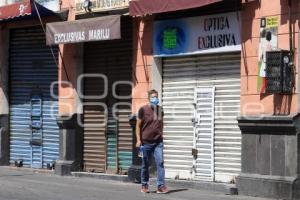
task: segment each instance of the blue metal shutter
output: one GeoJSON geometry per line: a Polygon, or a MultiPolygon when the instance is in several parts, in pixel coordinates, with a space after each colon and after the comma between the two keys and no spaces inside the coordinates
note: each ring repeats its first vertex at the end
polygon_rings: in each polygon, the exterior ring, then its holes
{"type": "MultiPolygon", "coordinates": [[[[10,65],[10,164],[17,160],[23,160],[24,166],[30,167],[45,168],[47,164],[53,162],[58,159],[59,153],[59,130],[56,121],[56,116],[58,112],[58,103],[56,98],[52,98],[50,94],[50,89],[51,83],[58,80],[58,70],[49,47],[46,46],[45,36],[41,28],[39,26],[35,27],[28,27],[21,29],[12,29],[10,36],[10,55],[9,59],[10,65]]],[[[53,48],[55,57],[57,60],[58,51],[57,47],[53,48]]],[[[57,95],[57,88],[55,88],[53,93],[57,95]]]]}

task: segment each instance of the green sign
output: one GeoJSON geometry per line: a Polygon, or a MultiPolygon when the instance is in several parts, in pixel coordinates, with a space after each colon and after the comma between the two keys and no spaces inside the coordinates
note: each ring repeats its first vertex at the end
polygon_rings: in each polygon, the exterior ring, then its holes
{"type": "Polygon", "coordinates": [[[174,28],[167,28],[169,29],[165,29],[163,33],[163,47],[166,49],[175,49],[177,45],[177,30],[174,28]]]}

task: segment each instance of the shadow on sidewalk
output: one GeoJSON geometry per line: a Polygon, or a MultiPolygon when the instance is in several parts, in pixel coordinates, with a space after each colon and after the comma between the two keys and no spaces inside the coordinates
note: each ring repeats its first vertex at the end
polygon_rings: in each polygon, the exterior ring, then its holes
{"type": "MultiPolygon", "coordinates": [[[[184,188],[180,189],[175,189],[171,190],[173,189],[169,190],[170,191],[166,194],[169,194],[183,191],[187,191],[189,189],[185,189],[184,188]]],[[[156,193],[156,191],[152,191],[149,193],[156,193]]]]}
{"type": "Polygon", "coordinates": [[[5,177],[19,177],[32,176],[37,174],[7,174],[5,175],[0,175],[0,178],[5,177]]]}
{"type": "Polygon", "coordinates": [[[183,189],[179,189],[169,190],[168,194],[173,193],[184,191],[185,191],[189,190],[187,189],[181,188],[183,189]]]}

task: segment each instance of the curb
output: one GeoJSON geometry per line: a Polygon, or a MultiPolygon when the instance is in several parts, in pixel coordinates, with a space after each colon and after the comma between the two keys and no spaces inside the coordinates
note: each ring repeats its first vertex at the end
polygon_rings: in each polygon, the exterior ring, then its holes
{"type": "Polygon", "coordinates": [[[54,175],[54,170],[43,169],[39,169],[31,168],[23,167],[7,166],[0,166],[0,169],[12,170],[18,172],[28,172],[32,173],[43,174],[54,175]]]}
{"type": "MultiPolygon", "coordinates": [[[[237,195],[238,193],[237,188],[235,184],[219,183],[213,182],[199,181],[177,180],[166,179],[166,185],[168,186],[180,188],[186,188],[190,189],[203,190],[214,191],[223,193],[227,195],[237,195]]],[[[74,172],[70,173],[75,177],[83,178],[94,178],[104,180],[108,180],[124,182],[133,182],[131,181],[130,181],[127,175],[114,175],[97,173],[81,172],[74,172]]],[[[151,185],[155,185],[155,178],[150,178],[150,183],[151,185]]]]}
{"type": "Polygon", "coordinates": [[[72,176],[82,178],[82,177],[87,178],[94,178],[104,180],[109,180],[125,182],[130,182],[127,175],[116,175],[104,174],[98,173],[82,172],[71,172],[72,176]]]}
{"type": "Polygon", "coordinates": [[[167,179],[166,181],[167,185],[175,187],[182,187],[194,189],[199,190],[206,190],[219,192],[223,193],[227,195],[237,195],[238,193],[238,191],[236,185],[234,184],[221,183],[202,181],[196,181],[178,180],[173,180],[167,179]]]}

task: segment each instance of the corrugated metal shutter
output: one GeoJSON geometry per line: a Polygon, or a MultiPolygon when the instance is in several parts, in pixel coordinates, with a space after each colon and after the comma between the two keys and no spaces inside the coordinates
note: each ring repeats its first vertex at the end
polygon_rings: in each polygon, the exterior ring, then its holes
{"type": "MultiPolygon", "coordinates": [[[[83,153],[84,169],[86,171],[101,172],[105,172],[106,168],[106,150],[107,146],[106,139],[106,133],[107,125],[108,111],[105,107],[99,106],[94,105],[98,103],[103,103],[103,100],[84,99],[85,103],[84,110],[84,155],[83,153]]],[[[99,66],[100,62],[96,59],[102,55],[95,48],[95,43],[91,43],[89,44],[85,44],[84,49],[84,59],[85,57],[84,66],[84,70],[86,74],[92,74],[103,73],[103,71],[99,71],[99,66]],[[94,44],[94,46],[91,45],[94,44]]],[[[104,83],[102,79],[98,78],[86,78],[84,81],[84,94],[88,96],[99,95],[103,94],[104,90],[104,83]]]]}
{"type": "MultiPolygon", "coordinates": [[[[85,73],[94,73],[107,75],[108,81],[108,94],[106,98],[97,100],[96,101],[107,105],[108,111],[107,125],[100,130],[94,130],[95,137],[97,135],[99,143],[94,143],[94,140],[87,140],[90,134],[89,130],[85,128],[84,155],[85,170],[87,171],[94,170],[92,171],[113,173],[117,172],[121,173],[127,170],[131,164],[132,157],[132,135],[128,119],[128,116],[131,112],[131,93],[132,89],[130,84],[121,83],[116,85],[115,92],[118,96],[128,96],[128,99],[122,99],[114,96],[113,89],[113,85],[118,81],[127,81],[132,82],[132,25],[129,18],[122,18],[121,23],[122,39],[109,41],[86,43],[84,49],[85,69],[85,73]],[[92,152],[88,149],[99,149],[92,152]],[[95,167],[101,163],[101,167],[97,168],[95,167]],[[114,109],[115,105],[118,110],[114,109]],[[123,105],[127,102],[127,106],[123,105]],[[96,158],[102,158],[97,160],[96,158]]],[[[103,88],[103,82],[99,79],[88,78],[85,83],[85,94],[91,95],[92,94],[102,94],[103,88]]],[[[87,102],[96,102],[93,100],[84,100],[87,102]]],[[[84,112],[84,114],[88,112],[87,105],[84,112]]],[[[92,118],[96,119],[101,116],[95,116],[92,118]]],[[[95,109],[95,107],[89,110],[95,109]]]]}
{"type": "MultiPolygon", "coordinates": [[[[50,94],[50,89],[51,83],[58,80],[58,70],[49,47],[46,46],[45,35],[40,27],[27,27],[24,29],[15,29],[11,30],[10,38],[10,56],[9,60],[10,66],[10,161],[12,164],[15,160],[22,159],[25,166],[38,167],[46,167],[47,163],[51,163],[58,159],[59,153],[59,130],[56,121],[56,116],[58,112],[58,106],[57,99],[52,98],[50,94]],[[33,139],[32,143],[30,144],[31,139],[33,139]],[[39,110],[42,113],[38,114],[39,110]],[[40,126],[37,124],[41,122],[40,126]]],[[[58,54],[58,48],[53,48],[56,59],[58,54]]],[[[57,88],[55,88],[54,94],[57,94],[57,88]]]]}
{"type": "Polygon", "coordinates": [[[214,166],[215,180],[226,182],[230,182],[240,171],[241,141],[240,131],[237,125],[236,117],[238,116],[240,104],[240,52],[237,53],[217,54],[163,58],[163,104],[165,112],[165,116],[164,120],[165,126],[164,132],[165,144],[165,154],[166,176],[172,178],[176,177],[183,178],[193,178],[193,157],[191,153],[191,149],[193,144],[193,135],[194,133],[192,120],[194,109],[193,103],[194,97],[194,91],[197,86],[215,86],[215,120],[214,129],[215,135],[214,148],[215,152],[214,159],[215,159],[214,166]]]}
{"type": "Polygon", "coordinates": [[[118,115],[119,118],[118,123],[118,131],[119,129],[118,136],[118,161],[119,173],[123,173],[128,170],[132,163],[132,140],[133,142],[131,127],[129,126],[128,117],[131,113],[131,110],[127,108],[124,108],[119,110],[118,115]]]}
{"type": "Polygon", "coordinates": [[[110,106],[109,111],[109,113],[107,125],[107,130],[106,134],[107,138],[107,168],[109,169],[116,170],[117,166],[117,130],[118,128],[117,123],[117,119],[114,118],[112,109],[110,106]]]}
{"type": "Polygon", "coordinates": [[[205,179],[213,181],[214,177],[214,109],[215,87],[206,87],[197,87],[195,90],[195,119],[194,123],[195,128],[194,149],[196,150],[194,160],[194,178],[199,179],[205,180],[205,179]]]}
{"type": "Polygon", "coordinates": [[[196,81],[197,79],[197,66],[195,57],[181,57],[177,58],[163,58],[163,86],[162,103],[164,111],[164,155],[166,171],[166,177],[173,178],[192,178],[192,172],[193,160],[192,151],[194,135],[194,130],[192,120],[194,113],[194,92],[197,85],[196,81]]]}
{"type": "Polygon", "coordinates": [[[31,100],[30,104],[31,114],[30,112],[31,118],[31,126],[30,124],[31,130],[31,136],[30,140],[31,152],[31,167],[38,168],[42,168],[42,161],[43,163],[42,154],[43,156],[42,147],[43,132],[42,127],[42,111],[43,113],[42,104],[43,104],[42,97],[40,94],[35,94],[30,96],[31,100]]]}
{"type": "MultiPolygon", "coordinates": [[[[214,142],[215,150],[215,181],[232,182],[236,176],[240,173],[241,167],[241,133],[237,123],[237,117],[240,111],[240,59],[241,61],[240,52],[234,54],[222,55],[222,54],[212,59],[216,59],[210,64],[214,73],[212,83],[216,87],[215,96],[215,144],[214,142]]],[[[206,67],[205,62],[203,62],[202,67],[206,67]]],[[[202,81],[200,84],[204,84],[202,81]]]]}
{"type": "Polygon", "coordinates": [[[84,153],[83,157],[84,165],[84,171],[103,172],[106,170],[106,138],[105,134],[106,130],[106,116],[105,111],[102,110],[101,107],[93,106],[84,106],[84,153]]]}

